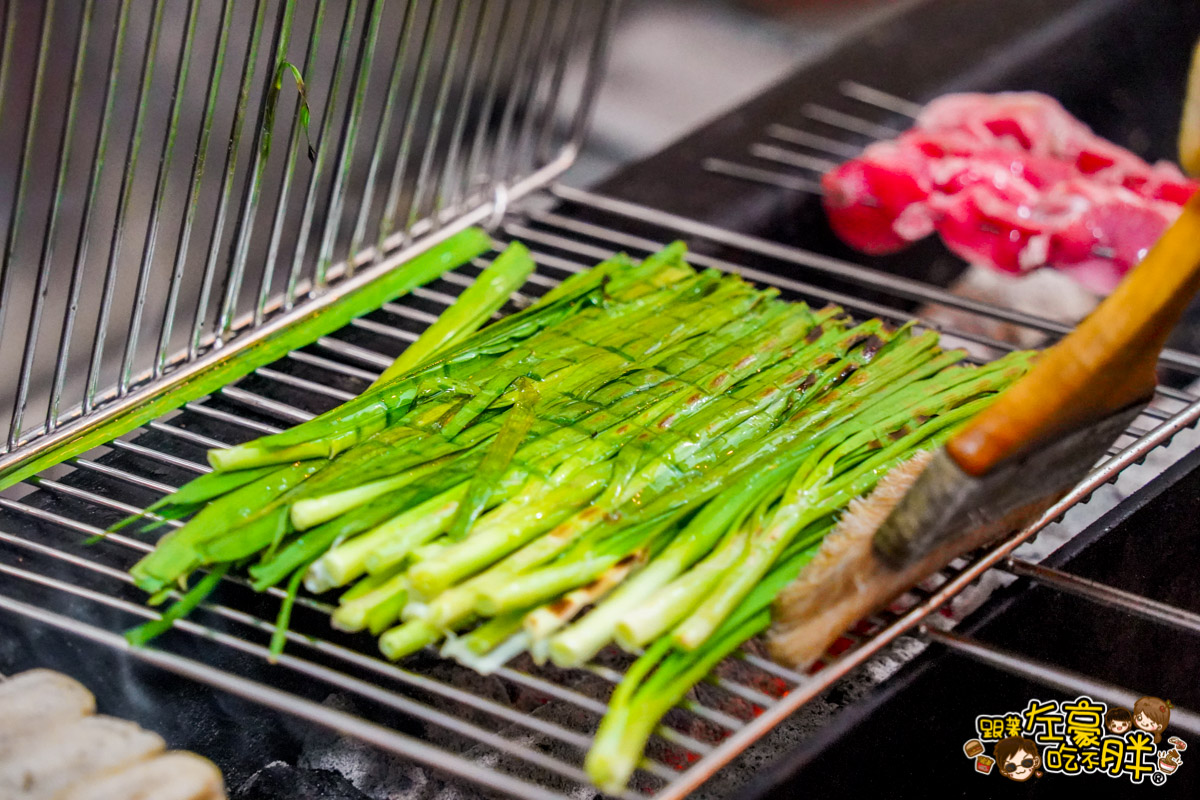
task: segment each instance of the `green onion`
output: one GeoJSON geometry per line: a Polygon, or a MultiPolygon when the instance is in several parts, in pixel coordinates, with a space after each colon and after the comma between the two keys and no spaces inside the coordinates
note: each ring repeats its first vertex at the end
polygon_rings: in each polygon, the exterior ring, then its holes
{"type": "Polygon", "coordinates": [[[130,644],[136,647],[143,646],[172,627],[175,621],[186,616],[211,594],[229,568],[229,564],[222,564],[209,572],[190,589],[175,603],[164,612],[159,619],[148,621],[126,632],[125,637],[130,644]]]}
{"type": "Polygon", "coordinates": [[[14,463],[0,472],[0,489],[7,488],[45,469],[110,441],[189,402],[205,396],[251,373],[256,369],[345,326],[350,320],[369,312],[485,252],[491,247],[490,237],[479,228],[468,228],[343,297],[328,307],[311,310],[287,327],[273,332],[231,356],[216,359],[180,383],[173,383],[147,395],[142,402],[98,424],[86,428],[34,456],[14,463]]]}
{"type": "Polygon", "coordinates": [[[659,719],[720,660],[769,624],[768,604],[813,553],[842,509],[869,490],[888,469],[921,449],[937,447],[1029,368],[1030,355],[1018,353],[979,367],[962,364],[964,352],[940,350],[937,334],[870,320],[855,322],[836,306],[815,310],[754,287],[737,276],[689,267],[680,242],[638,263],[621,254],[567,280],[528,308],[485,325],[530,273],[533,263],[523,246],[511,245],[379,381],[356,398],[290,430],[209,454],[216,470],[150,507],[156,516],[189,520],[132,570],[138,586],[158,593],[202,566],[246,565],[256,591],[286,583],[271,650],[280,653],[301,582],[313,593],[346,586],[331,620],[336,629],[378,635],[380,652],[393,661],[444,641],[440,653],[486,674],[523,652],[565,668],[582,666],[610,642],[642,654],[616,690],[585,767],[605,791],[622,789],[659,719]]]}
{"type": "Polygon", "coordinates": [[[482,326],[524,283],[536,267],[528,249],[517,241],[507,247],[475,280],[442,315],[413,342],[379,377],[373,386],[385,383],[459,343],[482,326]]]}

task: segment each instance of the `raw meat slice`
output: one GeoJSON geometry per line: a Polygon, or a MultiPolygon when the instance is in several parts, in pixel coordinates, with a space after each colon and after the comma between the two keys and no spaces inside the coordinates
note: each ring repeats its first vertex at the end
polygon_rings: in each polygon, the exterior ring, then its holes
{"type": "Polygon", "coordinates": [[[869,254],[889,254],[937,231],[951,250],[968,261],[1017,274],[1048,266],[1064,270],[1089,288],[1104,293],[1110,291],[1178,215],[1181,207],[1198,187],[1165,161],[1150,166],[1131,152],[1099,137],[1045,94],[1017,93],[948,95],[928,104],[912,129],[893,140],[872,144],[861,155],[826,174],[822,182],[831,227],[849,245],[869,254]]]}
{"type": "Polygon", "coordinates": [[[888,141],[870,146],[862,158],[849,161],[823,177],[824,198],[831,225],[840,238],[856,249],[871,254],[885,254],[901,250],[912,242],[933,232],[932,221],[927,231],[897,232],[892,225],[905,209],[919,205],[929,196],[929,188],[920,183],[921,163],[905,163],[914,156],[888,141]]]}

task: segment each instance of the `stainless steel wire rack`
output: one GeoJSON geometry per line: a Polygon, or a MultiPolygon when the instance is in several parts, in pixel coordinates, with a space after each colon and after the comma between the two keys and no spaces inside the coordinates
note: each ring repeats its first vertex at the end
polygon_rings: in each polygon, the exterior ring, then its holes
{"type": "Polygon", "coordinates": [[[104,415],[144,401],[148,388],[179,380],[252,341],[308,305],[331,300],[454,229],[486,219],[511,199],[549,181],[571,163],[587,124],[616,2],[437,0],[270,0],[174,3],[10,1],[0,16],[0,148],[11,154],[0,177],[3,266],[0,277],[0,371],[17,379],[0,397],[0,418],[5,421],[0,467],[20,457],[23,446],[64,437],[104,415]]]}
{"type": "MultiPolygon", "coordinates": [[[[41,108],[56,36],[75,40],[67,112],[77,111],[94,52],[80,42],[109,41],[107,87],[133,62],[141,99],[173,68],[170,84],[191,92],[183,67],[191,58],[242,65],[243,100],[223,119],[212,105],[188,133],[170,121],[186,103],[175,102],[161,127],[140,99],[123,118],[114,99],[89,129],[91,148],[129,136],[124,168],[107,179],[99,162],[60,152],[86,125],[45,136],[37,113],[27,117],[9,208],[4,278],[6,325],[25,330],[9,439],[13,460],[171,380],[224,358],[294,312],[368,280],[463,224],[490,220],[498,249],[513,238],[529,244],[539,268],[523,291],[535,296],[618,249],[640,256],[677,237],[689,241],[695,264],[736,272],[810,303],[836,302],[854,314],[909,321],[934,303],[1053,337],[1066,331],[1060,322],[954,295],[935,286],[582,191],[547,184],[570,160],[587,116],[612,5],[585,3],[398,3],[400,22],[375,3],[320,3],[306,24],[291,3],[244,5],[225,2],[205,44],[202,22],[215,6],[190,3],[185,17],[125,0],[117,9],[85,1],[73,26],[53,24],[60,10],[50,1],[32,22],[7,6],[0,100],[17,95],[13,38],[36,27],[41,38],[27,108],[41,108]],[[299,127],[264,157],[260,124],[269,90],[291,26],[302,25],[291,39],[310,42],[304,65],[318,158],[307,166],[299,127]],[[169,212],[162,204],[175,135],[226,153],[225,171],[198,181],[204,147],[184,159],[188,202],[169,212]],[[173,60],[148,70],[170,20],[185,33],[173,60]],[[148,163],[161,177],[139,211],[129,188],[148,163]],[[159,157],[138,159],[136,141],[149,130],[170,131],[159,157]],[[157,273],[155,226],[180,236],[157,273]],[[51,369],[38,370],[41,334],[68,324],[66,336],[50,337],[51,369]],[[48,142],[58,148],[46,183],[32,154],[48,142]],[[61,236],[71,238],[65,272],[45,253],[61,236]],[[93,318],[82,316],[83,285],[98,271],[93,318]],[[151,46],[131,62],[119,44],[137,34],[151,46]],[[311,31],[329,19],[342,21],[335,46],[311,31]],[[115,311],[129,269],[134,286],[129,315],[115,311]],[[366,121],[364,97],[383,86],[377,119],[366,121]],[[75,333],[91,329],[82,360],[71,368],[75,333]],[[108,333],[122,345],[112,373],[104,345],[108,333]],[[86,253],[89,239],[108,233],[108,254],[86,253]],[[53,198],[36,218],[33,195],[49,186],[53,198]],[[31,304],[17,302],[27,275],[35,274],[31,304]],[[279,256],[284,231],[296,231],[290,256],[279,256]],[[45,388],[45,395],[34,426],[29,401],[45,388]],[[61,306],[36,299],[66,286],[61,306]],[[248,40],[226,45],[230,27],[249,32],[248,40]],[[372,66],[394,43],[396,54],[386,68],[372,66]],[[75,158],[83,159],[83,184],[71,183],[75,158]],[[459,54],[431,67],[432,51],[459,54]],[[211,133],[219,121],[242,137],[211,133]],[[342,74],[321,88],[317,73],[342,74]]],[[[265,683],[260,675],[281,593],[256,594],[235,577],[151,648],[130,649],[120,631],[155,615],[129,581],[127,568],[154,545],[149,539],[114,533],[93,541],[105,528],[206,470],[204,451],[279,430],[356,396],[488,264],[493,252],[220,389],[0,493],[0,609],[122,651],[134,658],[359,739],[491,793],[537,799],[590,793],[582,760],[609,695],[632,656],[609,648],[584,670],[559,670],[518,657],[487,678],[427,651],[393,665],[375,654],[374,641],[330,629],[323,599],[301,594],[284,654],[265,683]],[[352,712],[321,703],[331,690],[356,698],[352,712]]],[[[1200,630],[1196,616],[1014,558],[1011,551],[1199,419],[1200,399],[1167,386],[1086,480],[1030,527],[959,561],[847,635],[810,674],[789,671],[764,658],[754,642],[724,662],[663,720],[625,796],[685,797],[798,708],[908,631],[1052,685],[1129,703],[1124,690],[921,623],[991,568],[1000,568],[1174,625],[1200,630]]],[[[947,328],[979,360],[994,358],[1012,345],[971,330],[947,328]]],[[[1182,374],[1200,375],[1200,358],[1173,351],[1163,363],[1182,374]]],[[[1171,724],[1200,733],[1195,714],[1176,708],[1171,724]]]]}

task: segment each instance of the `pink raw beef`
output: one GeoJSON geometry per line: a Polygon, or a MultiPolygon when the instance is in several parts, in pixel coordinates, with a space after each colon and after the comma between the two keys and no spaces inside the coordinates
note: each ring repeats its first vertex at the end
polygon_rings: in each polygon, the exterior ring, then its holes
{"type": "Polygon", "coordinates": [[[866,253],[877,255],[892,253],[903,249],[916,239],[933,232],[933,228],[918,235],[901,234],[892,228],[895,220],[908,207],[919,207],[929,194],[930,188],[921,182],[924,160],[890,142],[880,142],[869,147],[863,157],[849,161],[823,177],[824,201],[833,230],[852,247],[866,253]]]}
{"type": "Polygon", "coordinates": [[[1105,295],[1115,287],[1129,267],[1140,262],[1151,247],[1179,215],[1181,206],[1162,200],[1147,200],[1122,187],[1105,186],[1084,180],[1077,180],[1060,185],[1045,195],[1033,214],[1052,221],[1044,227],[1054,232],[1050,235],[1046,264],[1056,265],[1091,290],[1105,295]]]}
{"type": "Polygon", "coordinates": [[[951,250],[967,260],[1013,274],[1048,266],[1063,270],[1095,292],[1110,291],[1178,215],[1182,206],[1198,186],[1166,161],[1150,166],[1132,153],[1096,136],[1051,98],[1037,93],[950,94],[928,104],[911,130],[891,141],[879,142],[823,177],[825,204],[833,230],[852,247],[871,254],[893,253],[936,231],[951,250]]]}

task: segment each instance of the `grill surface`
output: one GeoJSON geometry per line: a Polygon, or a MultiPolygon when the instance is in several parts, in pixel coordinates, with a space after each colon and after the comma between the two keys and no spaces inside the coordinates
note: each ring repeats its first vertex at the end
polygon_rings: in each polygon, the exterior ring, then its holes
{"type": "MultiPolygon", "coordinates": [[[[318,302],[323,279],[336,295],[339,280],[358,266],[381,271],[411,245],[429,242],[439,224],[459,225],[492,217],[498,242],[519,238],[533,248],[540,268],[525,291],[536,294],[620,248],[639,256],[681,236],[690,243],[695,264],[732,270],[813,304],[839,303],[855,314],[899,321],[927,317],[931,304],[957,309],[966,323],[988,318],[1050,340],[1066,331],[1063,323],[955,296],[933,284],[733,232],[628,203],[559,187],[505,214],[509,197],[527,192],[566,166],[583,127],[604,37],[590,34],[611,19],[611,3],[510,0],[500,3],[392,3],[320,2],[310,20],[288,16],[294,3],[263,0],[235,11],[246,17],[227,59],[230,86],[254,86],[249,107],[263,109],[263,80],[293,23],[297,42],[326,14],[327,71],[309,88],[322,162],[306,172],[295,122],[259,174],[260,127],[249,112],[217,116],[241,151],[201,182],[185,142],[201,134],[213,111],[182,132],[174,163],[168,153],[177,122],[142,120],[140,97],[156,88],[204,95],[207,83],[180,78],[189,54],[215,69],[220,39],[193,2],[186,13],[198,24],[195,50],[181,50],[154,72],[132,44],[122,61],[114,43],[146,37],[146,54],[157,52],[156,30],[191,30],[179,9],[150,12],[133,3],[62,10],[47,2],[37,15],[6,5],[0,98],[12,112],[0,124],[0,140],[20,154],[21,170],[10,177],[2,297],[6,310],[7,370],[15,379],[7,441],[10,447],[91,423],[70,414],[137,401],[142,379],[156,380],[170,361],[201,366],[212,344],[228,336],[234,349],[291,300],[318,302]],[[86,83],[55,72],[56,58],[11,59],[15,37],[41,40],[40,55],[61,44],[75,66],[106,62],[94,79],[122,77],[137,97],[104,107],[115,149],[103,174],[99,162],[58,171],[77,135],[76,159],[104,139],[100,119],[67,126],[86,83]],[[94,228],[110,248],[89,258],[110,276],[167,289],[154,312],[124,315],[115,288],[86,294],[81,371],[61,352],[74,335],[59,327],[85,260],[76,248],[94,228]],[[156,197],[159,164],[172,185],[187,185],[206,216],[189,251],[186,236],[153,259],[157,201],[113,217],[137,184],[156,197]],[[140,320],[169,319],[172,275],[196,258],[196,292],[211,299],[173,333],[140,320]],[[372,18],[410,31],[409,47],[377,75],[369,68],[375,39],[372,18]],[[333,222],[308,228],[277,268],[271,239],[282,223],[276,213],[333,222]],[[70,197],[104,174],[108,213],[63,207],[32,189],[70,197]],[[442,127],[447,149],[403,150],[404,135],[449,110],[442,127]],[[394,203],[382,183],[363,182],[377,159],[400,176],[394,232],[377,216],[394,203]],[[388,119],[388,86],[412,82],[407,116],[388,119]],[[356,99],[371,87],[382,93],[379,119],[364,118],[356,99]],[[592,68],[576,74],[568,58],[578,45],[591,45],[592,68]],[[68,112],[13,124],[51,98],[68,112]],[[448,41],[456,56],[428,71],[428,54],[448,41]],[[142,121],[161,138],[136,156],[142,121]],[[39,300],[38,287],[63,290],[57,305],[39,300]],[[537,36],[545,49],[502,48],[537,36]],[[38,247],[66,236],[55,260],[38,247]],[[251,189],[261,179],[276,195],[262,199],[251,189]],[[12,270],[23,251],[37,270],[12,270]],[[373,234],[351,241],[363,218],[373,234]]],[[[329,606],[319,597],[300,598],[286,655],[275,666],[264,663],[280,593],[257,595],[229,577],[208,604],[149,649],[129,652],[119,632],[152,615],[124,572],[153,542],[123,535],[88,540],[204,470],[206,448],[240,442],[300,422],[357,394],[468,284],[487,259],[465,267],[238,381],[0,494],[0,609],[129,654],[119,663],[145,662],[375,745],[487,792],[533,798],[591,794],[580,765],[608,696],[631,657],[607,650],[586,670],[541,669],[520,658],[486,679],[426,651],[394,666],[377,657],[371,638],[341,635],[328,626],[329,606]],[[351,700],[330,705],[331,691],[351,700]]],[[[1199,418],[1200,402],[1182,388],[1200,374],[1200,358],[1176,350],[1162,364],[1171,381],[1086,481],[1027,530],[956,563],[839,643],[814,674],[798,675],[764,660],[753,643],[721,666],[665,719],[627,796],[684,797],[791,713],[912,629],[961,652],[1060,688],[1125,700],[1122,690],[922,623],[993,566],[1194,631],[1193,616],[1016,560],[1010,553],[1199,418]]],[[[840,127],[856,142],[885,133],[908,108],[860,86],[855,114],[816,112],[828,141],[805,153],[762,150],[810,171],[850,153],[840,127]]],[[[944,332],[982,361],[1010,348],[969,325],[944,332]]],[[[1177,708],[1171,725],[1200,733],[1195,715],[1177,708]]]]}
{"type": "MultiPolygon", "coordinates": [[[[608,649],[586,671],[539,668],[521,657],[487,679],[427,652],[394,666],[375,656],[372,639],[340,635],[327,626],[329,607],[318,597],[302,596],[285,656],[266,673],[260,670],[279,595],[256,596],[233,578],[202,609],[149,649],[131,651],[131,656],[353,736],[494,791],[526,797],[548,797],[587,791],[581,761],[609,693],[631,657],[608,649]],[[352,713],[318,703],[330,690],[341,690],[362,703],[352,713]]],[[[86,541],[204,469],[205,448],[240,442],[308,418],[359,392],[485,265],[486,258],[385,307],[240,381],[4,493],[0,523],[0,607],[114,647],[126,648],[118,632],[153,614],[123,572],[151,543],[116,534],[95,545],[86,541]]],[[[726,662],[665,720],[627,794],[682,798],[788,714],[877,652],[1006,556],[1014,547],[1200,416],[1200,404],[1184,392],[1163,388],[1154,407],[1139,419],[1117,453],[1032,528],[966,560],[915,590],[889,612],[865,622],[811,675],[795,674],[762,658],[754,645],[726,662]]],[[[856,315],[909,319],[913,302],[960,302],[935,288],[562,187],[558,209],[509,216],[497,231],[497,239],[519,238],[533,249],[540,269],[526,290],[536,294],[619,248],[640,256],[672,238],[688,239],[695,264],[731,270],[811,303],[839,302],[856,315]],[[891,301],[867,300],[816,285],[833,276],[891,301]],[[659,230],[650,240],[621,231],[633,219],[659,230]],[[577,220],[580,211],[609,218],[609,225],[577,220]],[[718,245],[728,255],[720,259],[705,255],[718,245]]],[[[1053,324],[971,302],[971,311],[1054,333],[1053,324]]],[[[993,357],[1006,346],[963,331],[945,331],[969,343],[978,359],[993,357]]],[[[996,657],[993,648],[931,632],[940,640],[996,657]]],[[[1017,660],[1020,665],[1070,686],[1070,675],[1017,660]]]]}

